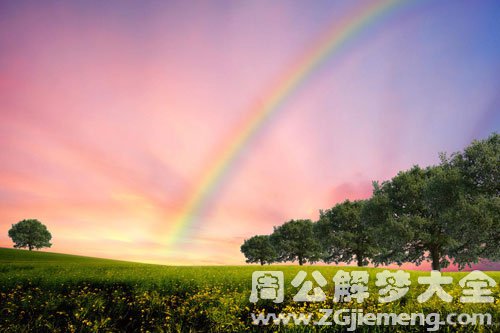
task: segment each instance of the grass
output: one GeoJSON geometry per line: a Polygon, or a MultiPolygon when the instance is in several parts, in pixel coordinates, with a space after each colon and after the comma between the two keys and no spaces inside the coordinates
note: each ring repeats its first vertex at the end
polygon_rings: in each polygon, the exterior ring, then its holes
{"type": "MultiPolygon", "coordinates": [[[[215,332],[260,331],[294,331],[303,332],[315,330],[334,331],[346,331],[342,326],[320,327],[295,325],[283,326],[252,326],[251,313],[270,312],[316,312],[322,308],[352,308],[377,313],[385,312],[406,313],[418,312],[429,313],[435,312],[445,315],[451,313],[492,313],[494,322],[500,323],[499,285],[493,289],[496,301],[492,304],[463,304],[458,301],[462,291],[457,282],[468,273],[460,272],[442,274],[454,278],[453,284],[444,288],[455,298],[450,304],[433,297],[430,301],[420,304],[416,297],[426,289],[417,283],[418,276],[428,276],[429,272],[412,271],[410,291],[401,299],[390,303],[379,304],[377,300],[376,274],[383,269],[365,268],[370,274],[369,291],[371,296],[361,304],[333,302],[334,288],[332,278],[339,269],[350,271],[360,269],[356,267],[313,266],[264,266],[263,270],[279,270],[284,272],[286,289],[284,302],[280,304],[260,301],[255,304],[249,302],[252,272],[263,269],[259,266],[167,266],[135,263],[43,252],[37,252],[0,248],[0,332],[119,332],[124,331],[147,332],[211,331],[215,332]],[[293,303],[292,298],[298,290],[289,283],[301,269],[310,272],[318,269],[329,283],[324,289],[328,300],[318,303],[293,303]]],[[[362,326],[360,331],[423,331],[423,327],[362,326]]],[[[467,326],[442,326],[441,331],[475,331],[495,332],[495,326],[467,326]]],[[[485,272],[500,284],[500,272],[485,272]]]]}

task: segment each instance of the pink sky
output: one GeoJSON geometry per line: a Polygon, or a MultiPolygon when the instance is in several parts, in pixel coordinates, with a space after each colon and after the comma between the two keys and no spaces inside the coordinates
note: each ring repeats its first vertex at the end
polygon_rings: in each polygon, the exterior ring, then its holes
{"type": "Polygon", "coordinates": [[[293,218],[318,218],[318,211],[346,199],[368,198],[372,180],[383,180],[415,164],[426,165],[438,162],[438,151],[458,151],[475,138],[482,138],[499,129],[498,106],[500,52],[495,2],[480,6],[461,4],[450,10],[446,2],[382,22],[378,28],[357,38],[343,54],[330,60],[289,99],[277,118],[262,130],[221,188],[197,229],[179,247],[167,252],[165,233],[205,169],[238,124],[284,72],[314,44],[321,32],[350,10],[347,5],[322,2],[309,6],[285,0],[210,4],[151,4],[47,3],[0,4],[0,238],[0,246],[13,246],[6,234],[11,224],[25,218],[36,218],[46,224],[54,237],[51,251],[166,264],[243,264],[244,258],[238,249],[245,237],[272,232],[274,226],[293,218]]]}

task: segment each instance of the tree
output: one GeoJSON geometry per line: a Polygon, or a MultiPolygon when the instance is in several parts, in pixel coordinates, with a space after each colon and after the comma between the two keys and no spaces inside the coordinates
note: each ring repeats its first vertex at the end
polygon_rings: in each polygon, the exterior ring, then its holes
{"type": "Polygon", "coordinates": [[[314,233],[312,220],[292,220],[277,227],[275,227],[270,239],[276,250],[278,255],[277,260],[281,262],[290,261],[298,261],[300,266],[307,262],[313,263],[319,260],[321,251],[320,245],[314,233]]]}
{"type": "Polygon", "coordinates": [[[381,204],[377,207],[380,211],[376,214],[383,217],[379,222],[381,226],[377,235],[381,251],[380,255],[376,256],[375,261],[383,264],[409,262],[419,265],[422,261],[431,261],[433,270],[438,270],[447,266],[452,262],[460,267],[479,261],[478,254],[482,252],[481,247],[483,242],[481,238],[487,234],[493,219],[491,216],[487,218],[480,213],[480,207],[484,208],[489,207],[490,203],[482,202],[479,206],[467,200],[467,187],[458,168],[453,167],[443,161],[440,166],[434,166],[423,169],[417,166],[407,171],[401,172],[391,180],[383,183],[375,192],[374,196],[381,204]],[[471,223],[471,217],[476,221],[471,223]]]}
{"type": "Polygon", "coordinates": [[[449,222],[460,221],[457,225],[457,243],[452,250],[450,255],[460,267],[473,263],[477,263],[481,259],[488,259],[494,261],[500,261],[500,197],[489,198],[483,195],[481,195],[471,200],[463,199],[456,205],[455,209],[449,212],[449,222]]]}
{"type": "Polygon", "coordinates": [[[254,236],[249,239],[244,241],[243,245],[241,247],[241,252],[245,255],[247,263],[260,263],[261,265],[273,263],[276,259],[276,252],[270,241],[270,237],[267,235],[257,235],[259,236],[254,236]]]}
{"type": "Polygon", "coordinates": [[[407,171],[401,172],[390,181],[382,184],[379,195],[385,195],[389,205],[390,212],[386,227],[384,231],[394,236],[395,240],[390,251],[385,252],[381,263],[388,264],[391,260],[400,263],[404,261],[411,262],[418,265],[423,261],[431,261],[433,271],[449,265],[449,257],[452,253],[452,249],[456,245],[458,225],[449,219],[450,210],[454,207],[460,196],[461,190],[460,178],[456,170],[437,167],[430,167],[423,169],[418,166],[414,167],[407,171]],[[391,230],[391,226],[397,228],[391,230]]]}
{"type": "Polygon", "coordinates": [[[14,243],[15,248],[27,248],[31,251],[33,249],[39,249],[45,247],[49,247],[52,245],[50,241],[52,237],[46,226],[39,221],[35,219],[27,219],[12,225],[12,228],[8,232],[9,237],[11,238],[14,243]]]}
{"type": "Polygon", "coordinates": [[[406,261],[406,257],[407,251],[404,250],[408,241],[412,239],[413,233],[411,229],[403,222],[399,219],[395,219],[391,208],[391,204],[385,185],[381,186],[378,182],[373,182],[373,194],[371,198],[364,203],[362,211],[362,218],[367,224],[371,226],[370,233],[376,249],[372,255],[372,261],[375,265],[392,263],[394,262],[400,265],[406,261]]]}
{"type": "Polygon", "coordinates": [[[494,133],[484,140],[475,140],[461,152],[456,152],[449,158],[442,154],[442,164],[449,168],[455,168],[459,171],[465,187],[465,194],[453,212],[453,220],[458,221],[468,221],[472,228],[462,228],[461,246],[456,248],[456,255],[469,258],[471,262],[476,262],[478,258],[484,258],[496,261],[500,260],[500,134],[494,133]]]}
{"type": "Polygon", "coordinates": [[[348,263],[356,260],[358,266],[363,266],[367,264],[369,259],[376,253],[376,243],[372,236],[373,235],[372,228],[367,222],[368,220],[362,218],[362,211],[365,201],[351,201],[347,200],[326,211],[320,211],[320,219],[315,226],[317,236],[323,248],[323,260],[328,263],[333,262],[337,263],[342,262],[348,263]]]}

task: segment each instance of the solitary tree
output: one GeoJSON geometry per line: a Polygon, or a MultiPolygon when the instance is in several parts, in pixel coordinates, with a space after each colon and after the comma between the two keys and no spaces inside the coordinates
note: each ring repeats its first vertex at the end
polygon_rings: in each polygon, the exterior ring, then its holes
{"type": "Polygon", "coordinates": [[[49,247],[52,245],[50,241],[52,237],[50,233],[45,226],[39,221],[35,219],[27,219],[12,225],[12,228],[8,232],[9,237],[11,238],[14,243],[14,248],[27,248],[31,251],[33,249],[39,249],[45,247],[49,247]]]}
{"type": "Polygon", "coordinates": [[[247,263],[259,263],[262,265],[271,263],[275,261],[277,255],[275,250],[270,241],[270,237],[266,235],[257,235],[259,236],[254,236],[249,239],[244,241],[243,245],[241,247],[241,252],[245,255],[247,263]]]}
{"type": "Polygon", "coordinates": [[[271,241],[277,252],[277,261],[283,262],[288,261],[298,261],[300,266],[307,262],[315,262],[321,259],[321,250],[320,245],[314,234],[313,225],[312,220],[292,220],[274,228],[274,231],[271,236],[271,241]]]}
{"type": "Polygon", "coordinates": [[[369,259],[373,256],[376,251],[376,244],[373,238],[372,227],[368,224],[368,220],[362,218],[362,211],[365,201],[351,201],[347,200],[342,203],[338,204],[332,208],[325,211],[320,211],[320,219],[315,226],[317,236],[321,243],[323,251],[323,258],[325,262],[336,262],[334,263],[356,261],[358,266],[363,266],[367,264],[369,259]]]}

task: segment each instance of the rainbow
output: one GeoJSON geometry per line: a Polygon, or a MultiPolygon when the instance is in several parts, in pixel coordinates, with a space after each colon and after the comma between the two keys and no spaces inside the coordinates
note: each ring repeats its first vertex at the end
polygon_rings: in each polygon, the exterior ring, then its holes
{"type": "Polygon", "coordinates": [[[304,55],[297,64],[287,71],[261,103],[250,110],[248,116],[240,125],[236,127],[233,134],[224,146],[218,151],[204,174],[191,194],[187,199],[178,217],[170,228],[168,243],[169,247],[185,237],[187,232],[201,219],[202,213],[218,191],[238,157],[245,149],[260,130],[280,111],[281,107],[294,92],[319,68],[322,63],[340,53],[347,43],[352,40],[390,15],[399,8],[411,2],[400,0],[384,0],[373,2],[355,10],[352,14],[347,16],[342,22],[336,22],[326,33],[312,50],[304,55]]]}

